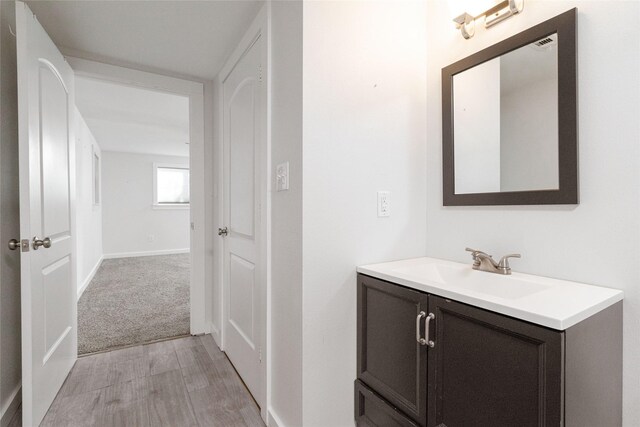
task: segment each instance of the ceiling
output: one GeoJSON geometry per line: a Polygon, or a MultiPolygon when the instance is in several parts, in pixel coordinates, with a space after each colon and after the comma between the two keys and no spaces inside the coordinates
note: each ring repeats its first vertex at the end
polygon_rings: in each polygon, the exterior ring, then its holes
{"type": "Polygon", "coordinates": [[[190,76],[205,80],[214,78],[256,15],[262,2],[245,0],[225,1],[216,0],[200,1],[155,1],[53,0],[41,1],[27,0],[26,2],[55,43],[65,54],[119,65],[140,66],[149,70],[166,71],[177,75],[190,76]]]}
{"type": "Polygon", "coordinates": [[[75,84],[76,105],[99,145],[101,150],[179,156],[189,156],[189,122],[189,101],[187,97],[169,94],[92,79],[76,77],[75,84]]]}

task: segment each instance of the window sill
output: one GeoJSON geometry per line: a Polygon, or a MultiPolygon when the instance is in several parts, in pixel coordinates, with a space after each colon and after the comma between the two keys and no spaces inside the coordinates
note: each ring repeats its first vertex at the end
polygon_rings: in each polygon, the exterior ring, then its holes
{"type": "Polygon", "coordinates": [[[191,209],[189,204],[153,204],[151,209],[166,210],[168,209],[173,210],[187,210],[191,209]]]}

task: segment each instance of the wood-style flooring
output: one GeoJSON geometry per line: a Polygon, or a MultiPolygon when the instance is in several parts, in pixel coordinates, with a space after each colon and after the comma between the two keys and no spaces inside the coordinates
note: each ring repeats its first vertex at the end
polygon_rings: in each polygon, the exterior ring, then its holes
{"type": "Polygon", "coordinates": [[[198,337],[188,337],[122,349],[79,358],[40,426],[84,426],[109,427],[114,426],[143,427],[169,426],[173,427],[206,426],[243,427],[264,426],[257,406],[226,356],[218,348],[209,334],[198,337]]]}

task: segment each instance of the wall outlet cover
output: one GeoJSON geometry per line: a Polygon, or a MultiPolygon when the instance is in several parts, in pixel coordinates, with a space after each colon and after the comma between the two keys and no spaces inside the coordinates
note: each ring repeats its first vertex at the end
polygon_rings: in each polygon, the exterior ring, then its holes
{"type": "Polygon", "coordinates": [[[378,217],[390,217],[390,191],[377,191],[377,205],[378,217]]]}
{"type": "Polygon", "coordinates": [[[276,168],[276,191],[285,191],[289,190],[289,162],[283,162],[285,163],[278,164],[276,168]]]}

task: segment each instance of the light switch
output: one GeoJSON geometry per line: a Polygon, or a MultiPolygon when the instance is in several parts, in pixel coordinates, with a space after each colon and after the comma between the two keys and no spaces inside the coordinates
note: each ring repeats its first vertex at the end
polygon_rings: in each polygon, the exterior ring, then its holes
{"type": "Polygon", "coordinates": [[[377,199],[378,217],[390,217],[390,191],[378,191],[377,195],[377,199]]]}
{"type": "Polygon", "coordinates": [[[289,162],[283,162],[285,163],[278,164],[276,170],[276,191],[285,191],[289,190],[289,162]]]}

